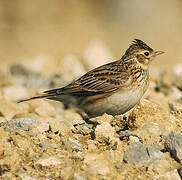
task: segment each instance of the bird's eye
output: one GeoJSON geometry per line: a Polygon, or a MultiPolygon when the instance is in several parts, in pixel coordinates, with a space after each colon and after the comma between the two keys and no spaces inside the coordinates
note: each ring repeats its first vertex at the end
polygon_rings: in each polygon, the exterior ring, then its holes
{"type": "Polygon", "coordinates": [[[149,56],[149,52],[145,52],[144,54],[145,56],[149,56]]]}

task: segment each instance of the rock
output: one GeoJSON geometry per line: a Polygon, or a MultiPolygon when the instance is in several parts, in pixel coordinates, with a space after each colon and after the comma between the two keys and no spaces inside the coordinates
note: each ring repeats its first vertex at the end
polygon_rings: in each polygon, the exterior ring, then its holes
{"type": "Polygon", "coordinates": [[[124,158],[123,158],[125,162],[135,164],[141,163],[145,163],[145,162],[149,161],[150,158],[147,152],[147,147],[141,143],[140,142],[136,142],[136,143],[131,144],[127,150],[124,155],[124,158]]]}
{"type": "Polygon", "coordinates": [[[165,97],[167,96],[165,95],[161,92],[156,93],[154,90],[149,89],[144,96],[146,96],[147,100],[149,100],[149,101],[162,106],[164,107],[164,106],[168,107],[167,106],[169,100],[165,97]]]}
{"type": "Polygon", "coordinates": [[[65,179],[65,180],[70,178],[71,175],[71,179],[74,179],[72,173],[73,175],[73,170],[71,166],[66,166],[68,167],[63,167],[61,170],[61,177],[64,177],[65,179]]]}
{"type": "Polygon", "coordinates": [[[88,145],[87,146],[88,152],[92,152],[92,153],[96,151],[97,150],[97,146],[95,144],[93,140],[89,140],[87,141],[88,145]]]}
{"type": "Polygon", "coordinates": [[[61,123],[63,123],[67,126],[73,131],[75,130],[75,127],[67,120],[63,118],[59,118],[54,120],[61,123]]]}
{"type": "MultiPolygon", "coordinates": [[[[21,149],[22,148],[17,146],[15,147],[16,146],[11,146],[11,144],[12,143],[16,143],[12,141],[12,137],[11,139],[11,143],[5,143],[0,145],[6,146],[5,147],[5,149],[3,153],[3,158],[1,158],[1,163],[0,168],[1,166],[0,170],[1,169],[0,171],[5,172],[8,170],[6,169],[10,169],[10,170],[15,172],[17,169],[17,167],[20,167],[22,160],[22,155],[20,155],[20,152],[25,151],[21,149]]],[[[31,156],[28,151],[27,150],[27,155],[28,153],[30,157],[31,156]]],[[[10,179],[12,179],[11,177],[10,179]]],[[[29,147],[30,149],[30,146],[29,147]]]]}
{"type": "Polygon", "coordinates": [[[106,122],[111,123],[114,119],[115,118],[111,115],[107,115],[106,113],[101,116],[95,117],[90,119],[90,121],[96,122],[100,124],[103,124],[101,123],[106,122]]]}
{"type": "Polygon", "coordinates": [[[83,147],[82,146],[78,140],[69,139],[68,143],[71,147],[73,150],[78,151],[83,151],[83,147]]]}
{"type": "MultiPolygon", "coordinates": [[[[39,73],[37,73],[41,71],[37,70],[37,71],[35,70],[39,67],[38,64],[34,68],[30,68],[30,67],[33,63],[29,65],[28,67],[26,63],[26,67],[23,65],[19,64],[11,66],[10,71],[13,76],[13,80],[16,82],[22,81],[20,82],[28,89],[34,89],[36,90],[43,87],[50,87],[51,85],[51,81],[47,78],[46,78],[39,73]],[[29,69],[33,69],[35,71],[33,71],[29,69]]],[[[26,97],[28,96],[24,96],[24,98],[26,97]]]]}
{"type": "MultiPolygon", "coordinates": [[[[5,131],[3,127],[0,127],[0,138],[1,136],[0,143],[2,139],[2,141],[9,141],[10,137],[7,131],[5,131]]],[[[1,126],[1,125],[0,124],[0,126],[1,126]]]]}
{"type": "Polygon", "coordinates": [[[181,162],[182,158],[182,135],[175,132],[176,131],[171,131],[167,137],[165,137],[165,146],[166,150],[168,150],[175,159],[176,160],[180,162],[181,162]]]}
{"type": "Polygon", "coordinates": [[[164,174],[161,174],[154,176],[154,180],[181,180],[181,179],[176,169],[171,171],[170,171],[164,174]]]}
{"type": "Polygon", "coordinates": [[[138,137],[132,135],[130,136],[129,137],[129,141],[131,144],[135,142],[139,142],[140,141],[138,137]]]}
{"type": "Polygon", "coordinates": [[[86,73],[85,69],[82,63],[74,56],[70,55],[71,56],[67,56],[61,60],[60,66],[61,68],[61,76],[63,80],[63,81],[67,82],[71,82],[73,79],[77,79],[78,78],[82,75],[86,73]]]}
{"type": "Polygon", "coordinates": [[[76,173],[74,175],[75,180],[87,180],[85,178],[80,175],[76,173]]]}
{"type": "Polygon", "coordinates": [[[179,89],[175,87],[171,87],[171,89],[168,95],[168,97],[170,97],[172,99],[177,100],[181,98],[182,98],[182,93],[179,89]]]}
{"type": "MultiPolygon", "coordinates": [[[[11,137],[10,137],[8,132],[6,131],[5,130],[3,127],[0,127],[0,138],[1,136],[0,141],[0,159],[3,159],[4,157],[4,152],[8,149],[9,145],[9,143],[7,143],[11,141],[11,137]]],[[[0,172],[1,170],[1,164],[0,166],[0,172]]]]}
{"type": "Polygon", "coordinates": [[[143,141],[144,139],[146,144],[156,143],[160,142],[161,138],[161,135],[165,135],[166,134],[165,127],[162,126],[156,123],[150,122],[152,123],[147,123],[140,128],[135,131],[136,135],[142,139],[143,141]]]}
{"type": "Polygon", "coordinates": [[[174,113],[178,112],[179,109],[177,105],[176,106],[176,102],[175,105],[173,102],[169,101],[168,104],[169,108],[172,113],[174,113]]]}
{"type": "Polygon", "coordinates": [[[72,129],[75,130],[74,126],[72,126],[69,122],[64,120],[59,120],[56,119],[49,121],[49,124],[52,132],[60,132],[62,136],[68,136],[72,133],[71,131],[72,129]]]}
{"type": "Polygon", "coordinates": [[[176,84],[176,88],[177,86],[181,91],[182,89],[182,64],[180,64],[176,65],[173,69],[173,71],[175,78],[173,82],[175,86],[176,84]]]}
{"type": "Polygon", "coordinates": [[[41,165],[43,167],[56,166],[60,165],[64,163],[64,156],[58,155],[60,156],[46,156],[48,157],[44,156],[46,157],[42,157],[34,164],[38,165],[41,165]]]}
{"type": "Polygon", "coordinates": [[[114,138],[115,129],[107,122],[103,122],[102,124],[97,126],[95,130],[96,139],[98,140],[102,140],[106,139],[113,140],[114,138]]]}
{"type": "Polygon", "coordinates": [[[29,76],[31,72],[29,72],[31,71],[27,69],[27,68],[20,64],[13,64],[10,68],[10,72],[13,76],[20,75],[25,76],[29,76]]]}
{"type": "Polygon", "coordinates": [[[33,177],[32,175],[25,173],[21,173],[23,174],[18,174],[18,177],[23,180],[37,180],[38,177],[33,177]]]}
{"type": "Polygon", "coordinates": [[[163,174],[169,171],[171,167],[170,161],[166,159],[160,159],[158,160],[153,161],[148,165],[147,170],[148,171],[154,171],[154,172],[159,174],[163,174]]]}
{"type": "Polygon", "coordinates": [[[34,74],[35,73],[40,74],[40,73],[44,75],[48,75],[48,76],[55,71],[58,66],[58,60],[53,57],[49,56],[39,55],[40,56],[36,56],[28,60],[23,60],[19,62],[30,71],[31,71],[31,75],[33,71],[34,74]]]}
{"type": "Polygon", "coordinates": [[[160,74],[160,75],[157,82],[157,90],[164,93],[165,95],[169,95],[168,94],[171,90],[172,85],[174,80],[174,76],[173,73],[172,73],[169,71],[162,71],[160,74]]]}
{"type": "Polygon", "coordinates": [[[1,116],[5,117],[7,120],[10,120],[14,117],[19,114],[23,114],[27,112],[22,108],[18,106],[17,105],[17,104],[9,102],[3,99],[0,99],[0,112],[1,116]]]}
{"type": "Polygon", "coordinates": [[[31,75],[28,77],[29,78],[25,80],[23,84],[24,84],[24,85],[27,89],[36,90],[41,88],[45,88],[45,87],[47,88],[52,87],[52,81],[50,79],[46,78],[45,77],[38,74],[36,75],[31,75]]]}
{"type": "Polygon", "coordinates": [[[75,128],[76,129],[72,131],[76,134],[86,135],[90,134],[93,130],[93,129],[89,127],[89,125],[85,123],[85,124],[76,125],[75,128]]]}
{"type": "Polygon", "coordinates": [[[161,159],[165,157],[164,153],[161,152],[161,148],[162,149],[159,145],[154,145],[150,147],[148,147],[143,144],[139,142],[133,142],[135,143],[131,144],[125,153],[123,158],[125,162],[135,164],[141,163],[145,163],[149,161],[150,159],[150,161],[158,159],[161,159]]]}
{"type": "MultiPolygon", "coordinates": [[[[4,72],[0,71],[0,87],[5,87],[13,83],[10,82],[10,80],[9,75],[5,74],[4,72]]],[[[0,93],[0,98],[4,97],[2,95],[2,90],[0,93]]]]}
{"type": "Polygon", "coordinates": [[[51,128],[50,127],[48,123],[40,123],[37,127],[38,131],[40,131],[42,133],[47,131],[51,128]]]}
{"type": "Polygon", "coordinates": [[[57,117],[64,112],[64,104],[63,103],[59,101],[60,102],[56,101],[50,101],[48,102],[52,105],[50,106],[53,106],[55,111],[56,117],[57,117]]]}
{"type": "Polygon", "coordinates": [[[2,89],[3,91],[4,96],[6,100],[12,101],[16,101],[22,99],[26,97],[28,97],[28,93],[26,88],[22,86],[18,85],[13,85],[15,86],[7,86],[2,89]]]}
{"type": "Polygon", "coordinates": [[[87,50],[86,51],[84,57],[85,64],[87,65],[89,69],[92,69],[99,66],[107,63],[112,61],[113,59],[113,55],[112,57],[111,53],[106,46],[102,42],[96,41],[92,43],[91,43],[87,50]]]}
{"type": "Polygon", "coordinates": [[[29,118],[21,118],[17,119],[11,120],[3,124],[5,126],[9,129],[6,129],[11,132],[13,132],[17,130],[19,130],[28,131],[30,126],[37,126],[39,124],[36,120],[29,118]]]}
{"type": "Polygon", "coordinates": [[[0,117],[0,124],[2,124],[6,122],[6,119],[2,117],[0,117]]]}
{"type": "Polygon", "coordinates": [[[169,133],[168,132],[176,128],[179,121],[176,117],[169,112],[169,107],[167,106],[165,107],[151,102],[144,99],[143,99],[137,109],[136,115],[135,126],[139,128],[136,130],[136,134],[143,139],[146,144],[154,144],[160,142],[161,138],[161,136],[165,136],[169,133]]]}
{"type": "Polygon", "coordinates": [[[120,164],[119,165],[122,163],[123,159],[123,153],[118,150],[111,150],[106,154],[108,154],[108,158],[111,162],[112,163],[116,165],[120,164]]]}
{"type": "MultiPolygon", "coordinates": [[[[60,146],[61,145],[57,144],[56,140],[55,142],[50,144],[50,143],[40,143],[39,145],[43,152],[48,151],[50,151],[50,149],[53,150],[55,150],[59,148],[60,146]]],[[[40,141],[45,141],[46,142],[46,137],[42,138],[39,136],[38,137],[40,141]]]]}
{"type": "Polygon", "coordinates": [[[109,175],[110,171],[109,165],[107,160],[106,159],[105,154],[100,154],[88,153],[90,154],[86,154],[84,160],[84,164],[85,164],[82,168],[87,172],[90,174],[90,173],[94,175],[100,175],[105,176],[109,175]]]}
{"type": "Polygon", "coordinates": [[[48,101],[40,99],[40,100],[33,101],[31,102],[31,106],[38,115],[42,117],[55,117],[55,110],[54,108],[48,101]]]}
{"type": "Polygon", "coordinates": [[[182,97],[180,101],[181,101],[181,102],[177,101],[178,102],[174,101],[168,101],[168,105],[171,113],[174,114],[177,119],[179,119],[178,125],[179,124],[181,124],[182,114],[182,108],[181,107],[182,103],[182,97]]]}
{"type": "Polygon", "coordinates": [[[81,116],[81,115],[77,113],[72,111],[73,110],[65,110],[67,111],[63,111],[65,112],[61,114],[60,118],[64,119],[71,123],[73,126],[76,125],[84,124],[85,122],[81,116]]]}
{"type": "Polygon", "coordinates": [[[16,177],[12,174],[14,173],[8,172],[4,173],[1,175],[1,177],[2,179],[5,180],[15,179],[16,177]]]}
{"type": "Polygon", "coordinates": [[[147,151],[149,156],[152,160],[158,159],[162,159],[166,157],[166,155],[162,152],[162,148],[159,144],[155,144],[155,145],[147,147],[147,151]]]}
{"type": "Polygon", "coordinates": [[[84,159],[84,154],[80,151],[71,149],[72,153],[72,158],[75,159],[80,160],[78,161],[83,161],[84,159]]]}
{"type": "Polygon", "coordinates": [[[180,75],[178,76],[182,75],[182,64],[178,64],[173,67],[173,73],[176,75],[180,75]]]}

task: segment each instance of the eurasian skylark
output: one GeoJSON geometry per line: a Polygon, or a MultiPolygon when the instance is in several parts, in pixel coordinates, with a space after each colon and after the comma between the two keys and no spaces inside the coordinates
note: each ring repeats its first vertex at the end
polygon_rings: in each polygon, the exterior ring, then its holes
{"type": "Polygon", "coordinates": [[[120,60],[115,61],[101,66],[94,69],[88,72],[83,76],[64,87],[50,90],[44,91],[42,95],[34,97],[20,101],[21,102],[36,99],[42,98],[46,98],[59,101],[64,101],[70,97],[75,101],[77,107],[85,112],[91,117],[97,116],[101,115],[105,113],[113,115],[118,115],[123,114],[134,108],[137,105],[147,89],[149,84],[149,66],[153,59],[164,52],[160,51],[156,51],[151,48],[145,43],[139,39],[135,39],[126,51],[120,60]]]}

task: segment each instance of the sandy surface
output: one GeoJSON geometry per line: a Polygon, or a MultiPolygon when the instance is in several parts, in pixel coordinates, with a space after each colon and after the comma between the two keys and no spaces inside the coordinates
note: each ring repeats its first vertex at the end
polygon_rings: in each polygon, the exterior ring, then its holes
{"type": "Polygon", "coordinates": [[[114,117],[106,114],[86,121],[76,112],[71,108],[65,108],[61,102],[55,102],[48,100],[37,100],[19,104],[18,105],[17,100],[35,95],[45,89],[61,86],[76,78],[87,71],[91,67],[95,66],[97,62],[90,62],[90,57],[100,46],[104,50],[99,50],[100,57],[105,57],[109,52],[102,46],[96,43],[95,46],[88,50],[86,58],[81,60],[74,56],[68,56],[60,61],[51,61],[38,57],[30,63],[19,62],[15,63],[10,62],[6,64],[6,68],[1,67],[0,80],[0,144],[0,176],[4,179],[65,179],[85,180],[104,179],[108,180],[113,179],[163,179],[175,177],[176,179],[180,179],[181,165],[181,154],[180,154],[182,127],[181,123],[182,117],[182,106],[181,65],[176,65],[170,73],[151,67],[151,81],[150,86],[139,106],[135,109],[136,113],[135,128],[130,128],[128,120],[120,116],[114,117]],[[179,136],[175,135],[173,139],[165,140],[172,131],[180,135],[178,141],[173,140],[179,136]],[[177,153],[171,157],[170,152],[170,147],[175,148],[177,143],[177,153]],[[169,145],[165,145],[167,140],[169,145]]]}

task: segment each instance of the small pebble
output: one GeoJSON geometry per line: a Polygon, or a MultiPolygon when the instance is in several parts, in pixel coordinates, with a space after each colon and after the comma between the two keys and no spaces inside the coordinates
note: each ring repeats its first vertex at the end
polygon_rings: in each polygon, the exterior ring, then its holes
{"type": "Polygon", "coordinates": [[[110,139],[110,140],[114,139],[114,137],[115,129],[107,122],[103,122],[102,124],[97,126],[95,130],[96,139],[99,139],[97,140],[102,139],[100,140],[106,139],[110,139]]]}
{"type": "Polygon", "coordinates": [[[16,101],[22,99],[26,97],[28,97],[28,92],[26,88],[22,86],[18,85],[13,85],[15,86],[7,86],[2,89],[4,94],[5,99],[11,101],[16,101]]]}
{"type": "Polygon", "coordinates": [[[148,171],[154,171],[160,174],[161,174],[165,173],[169,171],[171,167],[170,161],[165,159],[160,159],[158,160],[153,161],[148,165],[147,170],[148,171]]]}
{"type": "Polygon", "coordinates": [[[146,146],[139,142],[138,142],[131,144],[127,150],[124,155],[124,158],[123,158],[125,162],[135,164],[141,163],[145,163],[145,162],[149,161],[150,158],[147,152],[146,146]]]}
{"type": "Polygon", "coordinates": [[[167,172],[164,174],[155,175],[153,179],[156,180],[181,180],[181,179],[176,169],[174,170],[167,172]]]}
{"type": "Polygon", "coordinates": [[[164,153],[161,152],[162,147],[161,149],[160,145],[157,145],[157,144],[150,147],[145,146],[145,145],[140,142],[133,142],[135,143],[131,144],[125,153],[123,158],[125,162],[135,164],[141,163],[145,163],[152,160],[161,159],[165,157],[164,153]]]}
{"type": "Polygon", "coordinates": [[[129,136],[129,142],[132,143],[139,142],[140,141],[138,137],[134,136],[130,135],[132,136],[129,136]]]}
{"type": "Polygon", "coordinates": [[[169,136],[165,137],[165,146],[166,150],[168,150],[171,154],[173,158],[179,162],[181,162],[182,158],[182,135],[177,133],[178,132],[172,131],[167,135],[169,136]]]}
{"type": "Polygon", "coordinates": [[[64,164],[64,159],[63,155],[60,159],[60,156],[51,156],[47,157],[41,157],[36,163],[36,165],[40,165],[44,167],[54,166],[61,165],[63,162],[64,164]]]}
{"type": "Polygon", "coordinates": [[[73,150],[78,151],[83,151],[83,148],[81,144],[78,140],[69,139],[68,144],[69,142],[69,144],[72,148],[73,150]]]}
{"type": "Polygon", "coordinates": [[[48,123],[40,123],[37,127],[38,131],[40,131],[42,133],[48,131],[50,127],[48,123]]]}
{"type": "Polygon", "coordinates": [[[17,119],[14,119],[9,121],[4,124],[8,129],[7,130],[11,132],[13,132],[17,130],[19,130],[28,131],[30,126],[37,126],[39,123],[35,120],[31,118],[21,118],[17,119]]]}

